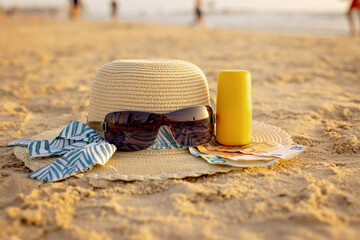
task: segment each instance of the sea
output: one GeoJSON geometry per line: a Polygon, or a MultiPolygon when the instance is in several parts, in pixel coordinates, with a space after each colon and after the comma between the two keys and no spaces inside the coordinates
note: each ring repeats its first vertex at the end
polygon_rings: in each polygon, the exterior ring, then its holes
{"type": "MultiPolygon", "coordinates": [[[[346,7],[343,3],[336,8],[322,10],[313,4],[314,9],[309,11],[305,8],[300,10],[301,4],[296,5],[297,9],[289,9],[292,5],[285,1],[277,0],[279,10],[281,4],[285,5],[285,11],[278,11],[270,8],[271,4],[264,0],[263,3],[267,3],[266,8],[234,8],[213,8],[216,10],[206,10],[204,16],[205,22],[205,26],[211,28],[217,28],[234,29],[246,31],[253,31],[270,32],[299,35],[345,36],[349,34],[349,26],[346,15],[346,7]]],[[[192,0],[180,0],[185,2],[175,1],[164,5],[165,0],[154,0],[154,4],[138,0],[129,2],[122,1],[119,15],[117,20],[121,22],[132,22],[167,25],[193,25],[195,22],[195,14],[192,8],[192,0]],[[161,6],[168,6],[168,9],[161,6]],[[169,8],[173,5],[173,9],[169,8]]],[[[110,21],[110,12],[109,5],[96,0],[87,0],[85,6],[84,10],[83,20],[88,21],[110,21]]],[[[60,13],[60,18],[64,19],[68,18],[69,6],[65,0],[53,0],[54,5],[53,7],[58,9],[60,13]]],[[[11,7],[11,3],[19,2],[19,7],[26,7],[25,2],[33,4],[28,6],[36,6],[39,8],[46,6],[39,3],[35,5],[33,0],[9,0],[5,7],[11,7]]],[[[356,19],[355,24],[360,25],[360,12],[354,14],[356,19]]],[[[332,1],[334,6],[341,3],[331,0],[316,0],[319,1],[332,1]]],[[[308,3],[305,5],[310,7],[309,0],[302,0],[308,3]]],[[[214,2],[220,4],[220,1],[211,0],[214,2]]],[[[243,6],[246,1],[242,1],[243,6]]]]}
{"type": "MultiPolygon", "coordinates": [[[[349,27],[346,15],[345,13],[310,13],[292,12],[288,13],[284,12],[258,11],[247,11],[245,12],[224,12],[208,13],[204,15],[204,26],[211,28],[216,28],[233,29],[249,31],[271,32],[284,34],[299,35],[311,35],[336,36],[349,35],[349,27]]],[[[169,14],[160,12],[156,14],[151,14],[141,13],[134,15],[127,14],[119,15],[117,20],[121,22],[130,22],[154,24],[167,25],[194,25],[195,21],[195,16],[191,13],[177,13],[169,14]]],[[[84,20],[109,21],[109,16],[104,13],[102,14],[88,14],[84,16],[84,20]]]]}

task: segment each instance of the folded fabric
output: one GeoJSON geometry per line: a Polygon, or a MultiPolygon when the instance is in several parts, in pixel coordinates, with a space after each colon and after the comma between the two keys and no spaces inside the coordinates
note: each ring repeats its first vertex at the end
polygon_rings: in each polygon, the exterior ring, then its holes
{"type": "Polygon", "coordinates": [[[64,128],[54,140],[48,140],[36,141],[29,139],[20,139],[9,143],[8,146],[14,146],[18,145],[23,146],[28,146],[30,158],[43,157],[47,157],[59,155],[62,155],[72,150],[86,146],[90,143],[99,142],[105,142],[99,135],[96,131],[84,124],[76,121],[72,121],[69,125],[64,128]]]}
{"type": "Polygon", "coordinates": [[[20,139],[9,143],[8,146],[28,146],[30,158],[47,157],[62,155],[62,157],[51,163],[29,174],[29,177],[47,182],[52,181],[61,180],[78,173],[90,170],[96,164],[104,165],[111,157],[116,150],[115,146],[103,140],[96,131],[81,122],[73,121],[61,131],[59,135],[53,140],[47,140],[37,141],[29,139],[20,139]]]}
{"type": "Polygon", "coordinates": [[[106,142],[102,142],[98,143],[92,143],[82,148],[72,150],[68,152],[56,161],[45,166],[32,173],[28,174],[30,178],[41,180],[45,182],[60,180],[76,174],[80,172],[84,172],[90,170],[93,166],[97,164],[104,165],[111,157],[116,150],[115,146],[106,142]]]}
{"type": "MultiPolygon", "coordinates": [[[[29,139],[20,139],[9,143],[8,146],[23,146],[28,147],[30,158],[48,157],[64,155],[52,163],[51,163],[29,174],[28,177],[47,182],[61,180],[78,173],[87,171],[97,164],[104,165],[112,156],[116,150],[116,146],[103,140],[97,132],[83,123],[77,121],[73,121],[61,131],[57,137],[53,140],[45,140],[37,141],[29,139]]],[[[154,142],[148,149],[157,150],[180,148],[184,148],[175,142],[170,133],[164,126],[159,131],[158,135],[154,142]]]]}

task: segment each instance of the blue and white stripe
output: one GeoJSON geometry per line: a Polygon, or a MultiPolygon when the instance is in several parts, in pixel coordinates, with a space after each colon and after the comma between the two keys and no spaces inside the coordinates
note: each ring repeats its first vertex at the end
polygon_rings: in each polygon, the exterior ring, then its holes
{"type": "Polygon", "coordinates": [[[82,172],[90,170],[93,166],[97,164],[104,165],[111,157],[116,150],[115,146],[106,142],[101,142],[99,143],[92,143],[83,148],[76,149],[67,153],[58,159],[54,162],[47,165],[29,174],[29,177],[47,182],[52,181],[60,180],[76,174],[82,172]]]}
{"type": "Polygon", "coordinates": [[[176,149],[174,148],[183,148],[183,146],[179,145],[173,138],[168,128],[164,126],[159,129],[157,137],[154,142],[148,149],[155,150],[176,149]]]}
{"type": "Polygon", "coordinates": [[[8,142],[8,146],[21,146],[26,147],[31,143],[35,141],[31,139],[20,139],[18,140],[13,141],[9,143],[8,142]]]}

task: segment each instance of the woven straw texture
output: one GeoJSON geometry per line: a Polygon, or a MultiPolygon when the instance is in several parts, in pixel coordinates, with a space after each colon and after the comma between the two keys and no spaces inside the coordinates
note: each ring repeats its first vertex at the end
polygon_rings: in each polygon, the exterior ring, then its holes
{"type": "MultiPolygon", "coordinates": [[[[201,158],[192,156],[187,149],[175,149],[171,150],[146,150],[129,153],[116,152],[105,166],[95,166],[92,170],[85,173],[76,175],[78,177],[84,177],[109,180],[123,180],[127,181],[140,180],[149,180],[147,179],[160,180],[170,178],[175,178],[194,177],[206,174],[214,174],[220,172],[227,172],[238,169],[233,167],[214,165],[209,164],[201,158]]],[[[283,130],[277,127],[269,125],[259,122],[253,121],[253,141],[264,141],[271,140],[286,145],[293,144],[290,136],[283,130]]],[[[24,162],[28,168],[34,171],[54,161],[56,158],[30,159],[27,148],[23,147],[15,147],[14,152],[17,158],[24,162]]],[[[63,128],[59,128],[42,133],[33,137],[34,140],[49,139],[53,139],[63,128]]]]}
{"type": "Polygon", "coordinates": [[[207,81],[205,75],[198,67],[191,63],[180,60],[118,60],[109,63],[100,68],[96,74],[92,82],[90,99],[88,117],[88,121],[102,121],[108,112],[122,110],[130,110],[147,111],[161,113],[169,112],[178,109],[198,105],[210,105],[210,99],[207,81]]]}

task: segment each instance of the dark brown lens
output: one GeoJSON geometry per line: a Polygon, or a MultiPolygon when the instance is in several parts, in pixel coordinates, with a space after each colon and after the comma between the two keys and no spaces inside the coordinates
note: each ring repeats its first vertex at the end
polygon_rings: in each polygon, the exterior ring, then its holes
{"type": "Polygon", "coordinates": [[[166,114],[167,120],[168,125],[176,142],[184,146],[196,146],[204,144],[210,141],[213,135],[214,127],[212,120],[212,112],[211,107],[201,106],[194,107],[183,109],[166,114]]]}
{"type": "Polygon", "coordinates": [[[159,128],[157,118],[160,115],[145,112],[129,111],[120,111],[107,114],[105,118],[105,122],[107,123],[107,130],[105,134],[105,138],[109,143],[113,144],[117,147],[117,151],[136,151],[145,149],[151,146],[155,139],[159,128]]]}
{"type": "Polygon", "coordinates": [[[136,151],[145,149],[151,146],[157,135],[158,130],[162,125],[166,125],[169,127],[176,142],[184,146],[196,146],[204,144],[210,141],[213,135],[214,127],[212,120],[213,113],[210,107],[204,106],[197,106],[179,110],[164,114],[160,114],[136,111],[121,111],[109,113],[105,118],[105,122],[107,123],[107,130],[105,133],[105,139],[110,143],[115,145],[118,151],[136,151]]]}

